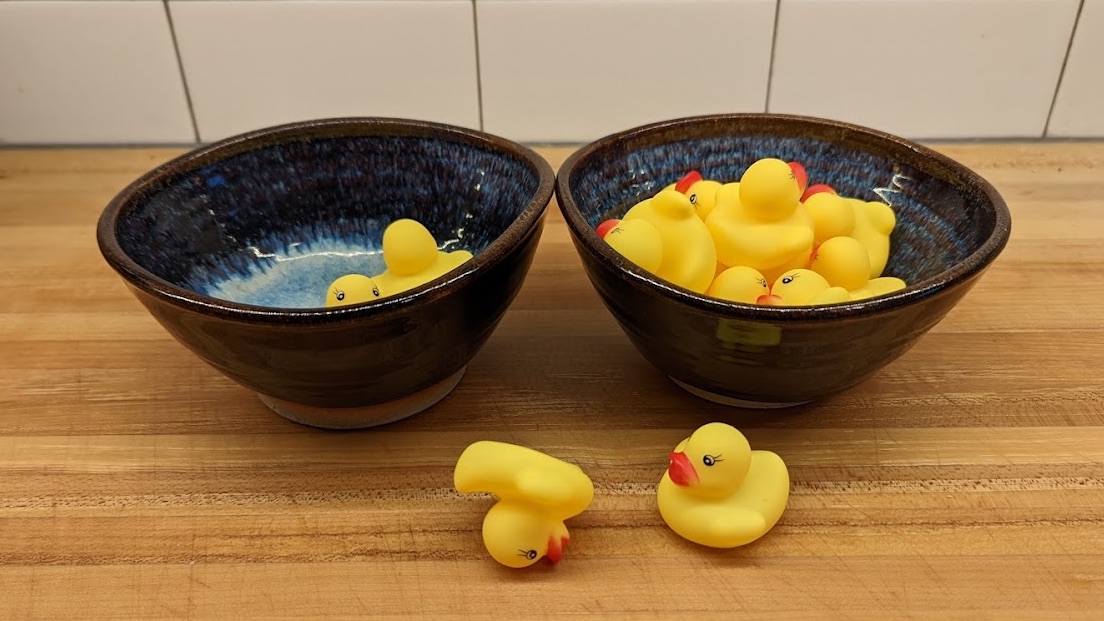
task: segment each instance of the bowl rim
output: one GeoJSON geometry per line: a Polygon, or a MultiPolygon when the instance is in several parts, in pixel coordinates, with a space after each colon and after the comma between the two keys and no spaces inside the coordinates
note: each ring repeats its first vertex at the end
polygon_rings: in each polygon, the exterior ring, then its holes
{"type": "Polygon", "coordinates": [[[299,121],[266,127],[235,135],[194,148],[159,165],[130,183],[107,204],[97,223],[97,241],[104,259],[129,284],[163,302],[195,312],[250,323],[266,323],[274,320],[291,325],[310,325],[337,323],[387,315],[446,294],[505,260],[508,251],[518,246],[541,222],[554,191],[555,174],[550,164],[532,149],[507,139],[481,131],[438,122],[392,117],[336,117],[299,121]],[[245,304],[205,295],[169,282],[140,265],[122,249],[117,236],[119,218],[148,192],[168,180],[176,179],[213,162],[268,146],[292,141],[353,136],[393,136],[440,139],[478,147],[511,156],[529,167],[539,180],[533,196],[510,225],[484,249],[457,269],[420,286],[383,299],[339,307],[288,308],[245,304]]]}
{"type": "MultiPolygon", "coordinates": [[[[683,117],[646,124],[608,135],[583,146],[566,158],[557,172],[556,195],[558,206],[578,247],[584,248],[592,257],[609,268],[620,280],[654,290],[696,310],[722,315],[734,319],[795,322],[862,317],[903,307],[936,294],[954,284],[968,280],[985,269],[1000,253],[1008,242],[1011,231],[1011,216],[1004,199],[990,183],[968,167],[926,146],[886,132],[847,122],[805,115],[770,113],[725,113],[683,117]],[[816,128],[821,133],[837,133],[837,142],[853,142],[856,137],[861,142],[886,145],[911,152],[934,163],[962,180],[963,184],[977,187],[992,204],[995,219],[993,231],[977,250],[949,269],[890,294],[858,301],[812,306],[764,306],[728,301],[699,294],[661,279],[626,259],[602,241],[584,219],[572,191],[572,178],[579,164],[599,151],[616,147],[620,143],[630,143],[690,126],[716,125],[716,136],[726,135],[725,128],[732,123],[752,124],[757,122],[792,123],[799,127],[816,128]]],[[[678,142],[677,137],[651,144],[678,142]]]]}

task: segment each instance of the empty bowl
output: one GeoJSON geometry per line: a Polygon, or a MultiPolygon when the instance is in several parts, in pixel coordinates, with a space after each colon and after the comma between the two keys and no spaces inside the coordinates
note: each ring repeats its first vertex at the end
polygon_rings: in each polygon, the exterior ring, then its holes
{"type": "Polygon", "coordinates": [[[231,379],[256,392],[275,412],[298,422],[327,428],[356,428],[385,423],[422,411],[447,395],[499,322],[524,280],[537,245],[555,178],[547,162],[528,148],[479,132],[429,122],[363,118],[309,121],[255,131],[191,151],[142,176],[112,200],[99,219],[97,234],[101,253],[155,318],[181,343],[231,379]],[[400,218],[416,219],[430,231],[442,250],[470,250],[474,257],[445,275],[393,296],[350,306],[325,308],[328,283],[347,273],[382,273],[381,237],[388,224],[400,218]]]}
{"type": "Polygon", "coordinates": [[[1007,244],[1011,217],[1002,198],[990,184],[966,167],[930,149],[895,136],[846,123],[797,116],[766,114],[727,114],[671,120],[625,131],[593,142],[571,155],[559,170],[556,193],[574,243],[587,274],[605,304],[639,352],[683,388],[708,400],[745,407],[783,407],[818,399],[854,386],[906,352],[962,299],[1007,244]],[[701,295],[664,281],[622,257],[593,231],[600,222],[623,216],[629,208],[696,169],[707,179],[736,182],[753,162],[767,157],[799,162],[806,168],[810,183],[828,183],[843,195],[889,204],[898,218],[884,275],[900,277],[908,287],[881,297],[830,305],[782,307],[729,302],[701,295]]]}

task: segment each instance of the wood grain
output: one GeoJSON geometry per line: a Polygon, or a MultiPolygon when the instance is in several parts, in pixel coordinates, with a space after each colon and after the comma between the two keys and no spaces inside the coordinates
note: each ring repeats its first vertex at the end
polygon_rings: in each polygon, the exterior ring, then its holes
{"type": "MultiPolygon", "coordinates": [[[[378,430],[337,433],[300,427],[271,413],[252,394],[225,379],[174,342],[137,303],[97,253],[93,226],[107,200],[126,184],[179,150],[0,150],[0,619],[543,619],[740,617],[762,619],[1100,619],[1104,607],[1104,143],[936,145],[991,180],[1011,204],[1015,231],[1007,249],[968,297],[911,351],[867,382],[827,401],[782,412],[746,413],[695,400],[670,383],[633,350],[586,280],[559,213],[553,206],[535,262],[521,294],[456,391],[428,413],[378,430]],[[794,491],[787,512],[771,535],[746,548],[714,552],[685,543],[664,527],[655,509],[654,490],[668,451],[688,430],[715,419],[744,428],[754,447],[777,450],[790,465],[794,491]],[[478,438],[521,442],[578,463],[593,477],[598,494],[591,509],[571,522],[573,540],[563,564],[520,571],[499,568],[482,551],[478,530],[489,498],[455,494],[450,470],[461,449],[478,438]]],[[[542,149],[555,168],[571,150],[542,149]]]]}

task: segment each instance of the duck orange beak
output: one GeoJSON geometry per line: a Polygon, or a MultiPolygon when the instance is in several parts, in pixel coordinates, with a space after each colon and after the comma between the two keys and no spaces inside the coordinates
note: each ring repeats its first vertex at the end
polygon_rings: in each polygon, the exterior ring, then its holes
{"type": "Polygon", "coordinates": [[[692,170],[677,181],[675,188],[675,190],[681,193],[686,194],[694,184],[703,179],[702,175],[697,170],[692,170]]]}
{"type": "Polygon", "coordinates": [[[808,176],[806,170],[803,165],[797,162],[787,162],[794,175],[794,178],[798,185],[801,193],[804,194],[806,191],[808,183],[808,176]]]}
{"type": "Polygon", "coordinates": [[[550,562],[554,564],[562,561],[564,549],[570,540],[567,536],[558,538],[554,535],[550,535],[548,540],[546,556],[550,562]]]}
{"type": "Polygon", "coordinates": [[[668,470],[668,474],[672,482],[680,486],[691,486],[699,483],[699,477],[697,473],[686,454],[682,452],[673,452],[669,453],[670,463],[668,470]]]}
{"type": "Polygon", "coordinates": [[[779,306],[782,300],[780,296],[775,295],[762,295],[757,298],[756,302],[758,305],[775,306],[779,306]]]}

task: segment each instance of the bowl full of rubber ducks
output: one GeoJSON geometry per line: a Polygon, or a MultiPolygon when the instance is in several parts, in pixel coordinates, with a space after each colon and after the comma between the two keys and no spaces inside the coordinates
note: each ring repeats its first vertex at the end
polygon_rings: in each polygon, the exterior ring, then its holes
{"type": "Polygon", "coordinates": [[[297,422],[327,428],[362,428],[386,423],[423,411],[447,396],[462,378],[467,365],[491,335],[523,283],[541,234],[545,210],[553,191],[554,173],[545,160],[528,148],[482,132],[416,120],[377,118],[318,119],[262,129],[197,148],[143,175],[115,197],[102,213],[97,230],[100,251],[141,303],[174,338],[224,375],[253,391],[275,412],[297,422]]]}
{"type": "Polygon", "coordinates": [[[963,298],[1007,244],[1012,223],[1005,202],[991,185],[968,168],[926,147],[876,130],[830,120],[775,114],[730,114],[677,119],[628,130],[588,144],[566,160],[558,174],[556,194],[583,267],[602,300],[639,352],[681,387],[698,396],[721,403],[754,408],[786,407],[822,398],[858,384],[907,351],[963,298]]]}

